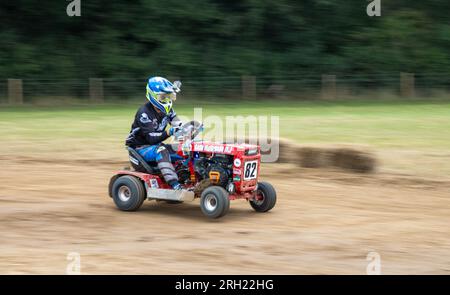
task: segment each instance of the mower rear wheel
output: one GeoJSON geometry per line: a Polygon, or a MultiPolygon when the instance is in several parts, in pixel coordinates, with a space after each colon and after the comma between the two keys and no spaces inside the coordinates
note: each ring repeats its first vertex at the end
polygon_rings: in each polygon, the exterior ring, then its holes
{"type": "Polygon", "coordinates": [[[276,192],[274,188],[270,183],[266,182],[258,182],[258,186],[255,198],[251,200],[250,199],[250,204],[255,211],[260,212],[266,212],[270,210],[275,206],[277,197],[276,192]]]}
{"type": "Polygon", "coordinates": [[[130,175],[125,175],[117,178],[114,182],[112,186],[112,195],[114,202],[118,209],[125,211],[134,211],[140,208],[146,197],[144,185],[143,185],[142,181],[135,177],[130,175]]]}
{"type": "Polygon", "coordinates": [[[211,186],[202,191],[200,202],[201,210],[207,217],[212,218],[218,218],[224,216],[228,212],[230,204],[228,192],[223,188],[219,186],[211,186]]]}

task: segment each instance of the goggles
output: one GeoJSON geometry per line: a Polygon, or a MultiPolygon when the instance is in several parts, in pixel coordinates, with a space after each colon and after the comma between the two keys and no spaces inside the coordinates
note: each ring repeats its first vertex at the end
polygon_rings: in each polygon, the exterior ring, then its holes
{"type": "Polygon", "coordinates": [[[164,103],[168,103],[176,100],[176,93],[163,93],[159,94],[156,94],[156,98],[159,102],[164,103]]]}

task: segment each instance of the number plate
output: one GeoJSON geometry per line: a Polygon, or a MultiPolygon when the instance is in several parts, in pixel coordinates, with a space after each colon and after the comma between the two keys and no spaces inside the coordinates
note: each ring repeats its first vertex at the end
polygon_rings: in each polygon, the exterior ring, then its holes
{"type": "Polygon", "coordinates": [[[258,168],[258,161],[256,160],[254,161],[250,161],[245,163],[244,170],[244,180],[248,180],[257,178],[258,168]]]}

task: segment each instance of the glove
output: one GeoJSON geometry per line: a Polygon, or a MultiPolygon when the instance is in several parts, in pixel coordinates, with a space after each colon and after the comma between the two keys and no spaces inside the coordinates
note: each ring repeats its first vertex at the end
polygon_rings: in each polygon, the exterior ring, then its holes
{"type": "Polygon", "coordinates": [[[171,127],[167,132],[169,136],[173,136],[178,130],[180,130],[183,124],[181,120],[179,120],[176,116],[174,121],[173,119],[171,122],[171,127]]]}
{"type": "Polygon", "coordinates": [[[178,126],[172,126],[169,130],[168,134],[170,135],[168,136],[173,136],[179,129],[180,131],[181,125],[181,124],[178,126]]]}

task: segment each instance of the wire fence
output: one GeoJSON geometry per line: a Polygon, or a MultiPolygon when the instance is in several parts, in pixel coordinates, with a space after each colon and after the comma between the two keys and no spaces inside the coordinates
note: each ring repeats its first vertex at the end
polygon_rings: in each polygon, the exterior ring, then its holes
{"type": "MultiPolygon", "coordinates": [[[[296,75],[274,76],[240,76],[202,77],[179,79],[183,82],[182,91],[183,99],[209,99],[213,98],[254,100],[268,98],[305,100],[324,99],[343,99],[362,96],[373,96],[382,93],[387,93],[402,97],[424,97],[440,95],[447,95],[450,91],[450,75],[446,73],[429,73],[425,74],[411,73],[394,73],[392,74],[353,75],[296,75]]],[[[74,99],[89,102],[108,102],[138,99],[145,95],[146,78],[121,78],[51,79],[0,79],[0,104],[5,105],[9,104],[36,103],[43,101],[55,101],[63,99],[74,99]]]]}

